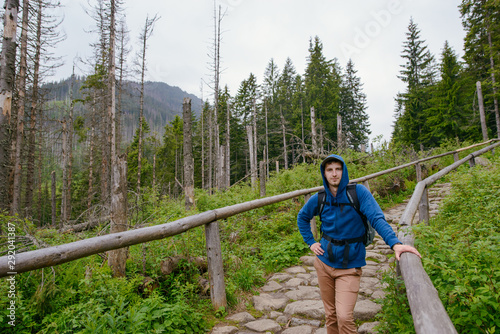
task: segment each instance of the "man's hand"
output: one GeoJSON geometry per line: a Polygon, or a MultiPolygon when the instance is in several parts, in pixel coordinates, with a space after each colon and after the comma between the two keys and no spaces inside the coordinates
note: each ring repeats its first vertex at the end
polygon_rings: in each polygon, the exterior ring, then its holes
{"type": "Polygon", "coordinates": [[[393,249],[395,253],[396,258],[399,262],[400,258],[400,255],[405,252],[410,252],[420,257],[421,259],[421,256],[417,249],[409,245],[408,245],[397,244],[393,246],[393,249]]]}
{"type": "Polygon", "coordinates": [[[318,255],[322,255],[324,254],[324,250],[321,248],[321,244],[318,242],[313,244],[310,246],[311,252],[312,250],[314,254],[318,255]]]}

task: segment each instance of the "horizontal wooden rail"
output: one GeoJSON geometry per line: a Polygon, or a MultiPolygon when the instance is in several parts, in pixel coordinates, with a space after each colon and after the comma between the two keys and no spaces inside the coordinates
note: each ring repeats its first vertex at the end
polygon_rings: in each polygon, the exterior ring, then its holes
{"type": "MultiPolygon", "coordinates": [[[[411,253],[403,253],[399,262],[400,270],[404,280],[407,292],[407,296],[413,318],[416,333],[457,333],[439,297],[438,293],[424,269],[421,261],[419,257],[411,253]]],[[[477,151],[450,165],[433,175],[419,182],[416,186],[414,192],[401,217],[399,224],[403,226],[400,230],[398,234],[399,239],[405,244],[414,245],[414,237],[411,231],[411,226],[422,196],[425,192],[426,188],[448,173],[454,170],[463,164],[491,150],[500,145],[500,141],[481,150],[477,151]]]]}
{"type": "Polygon", "coordinates": [[[15,271],[11,269],[9,261],[7,256],[0,257],[0,277],[21,273],[33,270],[57,265],[88,256],[116,249],[161,239],[183,233],[189,229],[251,210],[321,190],[323,186],[314,188],[294,191],[287,193],[246,202],[208,211],[164,224],[100,236],[61,245],[20,253],[15,256],[15,271]]]}
{"type": "MultiPolygon", "coordinates": [[[[190,229],[254,209],[276,203],[296,197],[316,192],[324,188],[322,186],[294,191],[278,195],[250,201],[204,212],[199,214],[187,217],[168,223],[90,238],[66,244],[36,250],[17,254],[15,258],[15,264],[12,268],[7,256],[0,257],[0,277],[6,276],[57,265],[99,253],[165,238],[180,234],[190,229]]],[[[458,150],[422,159],[362,177],[351,180],[353,182],[363,182],[428,160],[457,152],[458,150]]],[[[473,146],[486,144],[482,143],[473,146]]]]}

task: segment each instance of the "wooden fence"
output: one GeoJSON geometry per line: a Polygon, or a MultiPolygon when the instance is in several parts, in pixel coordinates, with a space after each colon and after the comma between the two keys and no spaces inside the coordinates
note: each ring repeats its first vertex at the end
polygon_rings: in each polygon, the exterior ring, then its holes
{"type": "MultiPolygon", "coordinates": [[[[321,186],[254,200],[197,214],[164,224],[100,236],[70,243],[17,254],[15,258],[15,272],[11,268],[12,260],[6,256],[0,257],[0,277],[7,276],[57,265],[99,253],[161,239],[179,234],[205,224],[208,262],[212,303],[215,309],[226,305],[224,277],[218,225],[217,221],[251,210],[297,197],[317,192],[324,187],[321,186]]],[[[427,187],[443,176],[467,161],[474,167],[474,158],[500,145],[498,142],[458,160],[460,152],[498,140],[491,140],[486,142],[431,157],[426,158],[352,180],[352,182],[362,182],[369,188],[368,180],[411,166],[416,166],[418,184],[399,223],[404,226],[398,237],[406,244],[413,244],[413,237],[408,231],[417,209],[421,210],[419,214],[420,219],[428,220],[428,210],[427,187]],[[421,181],[421,164],[426,161],[453,154],[455,163],[421,181]]],[[[404,253],[399,264],[407,289],[407,293],[417,333],[456,333],[439,299],[436,291],[424,270],[420,260],[416,255],[404,253]]]]}

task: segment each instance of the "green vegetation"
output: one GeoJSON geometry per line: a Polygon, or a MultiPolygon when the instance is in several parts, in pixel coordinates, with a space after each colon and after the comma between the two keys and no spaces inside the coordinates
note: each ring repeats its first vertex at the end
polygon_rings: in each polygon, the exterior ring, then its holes
{"type": "MultiPolygon", "coordinates": [[[[478,166],[471,170],[465,165],[449,177],[453,185],[451,194],[445,198],[438,215],[431,219],[430,226],[416,226],[414,230],[416,239],[416,245],[423,257],[423,265],[437,290],[451,320],[459,333],[496,333],[500,328],[500,319],[497,312],[500,307],[500,261],[498,255],[500,251],[500,217],[498,209],[500,205],[500,171],[498,154],[495,159],[488,154],[489,158],[493,163],[488,169],[478,166]]],[[[413,324],[402,283],[392,273],[384,279],[388,285],[388,296],[383,302],[383,311],[381,329],[383,333],[414,333],[413,324]]]]}
{"type": "MultiPolygon", "coordinates": [[[[187,260],[181,260],[177,268],[170,274],[162,273],[162,262],[170,257],[206,257],[206,248],[203,228],[196,228],[178,236],[130,247],[126,278],[112,278],[105,254],[95,255],[54,267],[16,275],[16,333],[136,333],[141,332],[162,333],[203,333],[231,311],[243,305],[250,306],[249,297],[265,283],[266,277],[286,267],[298,264],[299,257],[309,252],[296,228],[296,216],[304,202],[302,197],[243,213],[219,222],[224,265],[228,309],[212,310],[208,291],[199,282],[209,279],[206,272],[187,260]]],[[[144,192],[141,214],[131,216],[129,222],[132,226],[144,221],[151,222],[144,225],[160,224],[201,212],[258,198],[258,192],[245,183],[240,183],[225,191],[211,195],[200,189],[196,190],[196,209],[185,213],[182,201],[158,196],[152,189],[144,192]]],[[[351,178],[363,176],[426,156],[437,154],[451,150],[451,144],[429,152],[418,153],[397,152],[382,144],[380,150],[371,155],[348,151],[343,155],[349,163],[351,178]]],[[[0,215],[1,230],[6,231],[9,223],[14,224],[19,238],[15,248],[36,249],[26,236],[31,236],[48,245],[58,245],[106,233],[109,227],[102,225],[91,231],[61,234],[56,229],[36,227],[33,222],[0,215]]],[[[321,185],[318,163],[299,165],[272,175],[266,186],[268,196],[321,185]]],[[[383,207],[391,206],[407,197],[415,185],[415,169],[411,167],[374,180],[369,185],[383,207]]],[[[424,172],[427,176],[436,169],[452,162],[453,157],[446,157],[425,164],[424,172]]],[[[8,284],[0,284],[0,308],[5,309],[10,301],[8,294],[8,284]]],[[[0,332],[9,332],[8,318],[4,312],[0,316],[0,332]]],[[[451,294],[455,300],[465,300],[458,292],[469,293],[459,289],[451,294]]],[[[423,249],[423,245],[419,245],[426,258],[431,258],[423,249]]],[[[394,300],[394,307],[405,302],[394,300]]],[[[472,207],[477,203],[471,200],[468,204],[472,207]]],[[[492,181],[498,183],[498,173],[492,181]]],[[[480,275],[494,274],[489,271],[480,275]]],[[[400,323],[405,318],[398,316],[400,323]]],[[[496,189],[489,186],[489,192],[496,189]]],[[[476,183],[483,182],[477,177],[476,183]]],[[[491,203],[491,212],[495,206],[491,203]]],[[[444,289],[446,295],[451,293],[444,289]]],[[[468,175],[462,171],[460,175],[468,175]]]]}

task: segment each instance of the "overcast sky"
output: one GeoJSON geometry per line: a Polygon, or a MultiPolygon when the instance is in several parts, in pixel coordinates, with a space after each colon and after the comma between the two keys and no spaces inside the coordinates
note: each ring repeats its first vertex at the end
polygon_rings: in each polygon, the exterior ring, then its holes
{"type": "MultiPolygon", "coordinates": [[[[386,140],[390,139],[393,124],[394,98],[399,91],[404,91],[404,85],[397,77],[403,60],[400,56],[411,16],[420,29],[421,36],[438,61],[446,39],[459,56],[463,56],[463,43],[464,33],[458,9],[459,0],[347,0],[216,0],[226,14],[222,22],[221,68],[225,70],[221,77],[221,87],[228,85],[232,97],[236,94],[239,84],[253,73],[261,84],[268,61],[273,58],[281,71],[287,57],[291,59],[298,73],[303,75],[307,62],[309,39],[317,35],[323,43],[323,54],[328,59],[336,58],[343,69],[351,57],[367,98],[367,112],[370,118],[372,138],[381,134],[386,140]]],[[[212,61],[208,56],[214,35],[213,22],[213,11],[214,5],[212,0],[124,0],[127,24],[130,31],[130,45],[135,49],[130,55],[130,62],[134,58],[138,43],[138,36],[147,16],[161,16],[149,41],[147,54],[148,68],[146,80],[161,81],[201,97],[202,80],[209,83],[212,75],[208,66],[212,61]]],[[[62,0],[62,11],[65,17],[62,27],[67,36],[66,40],[57,46],[56,52],[64,57],[66,65],[57,70],[55,80],[70,76],[73,60],[78,57],[88,58],[92,52],[89,43],[98,39],[96,35],[87,32],[94,26],[94,21],[84,12],[88,5],[86,0],[62,0]]],[[[208,87],[204,85],[203,98],[211,98],[208,87]]],[[[85,67],[81,65],[76,74],[84,74],[85,67]]]]}

